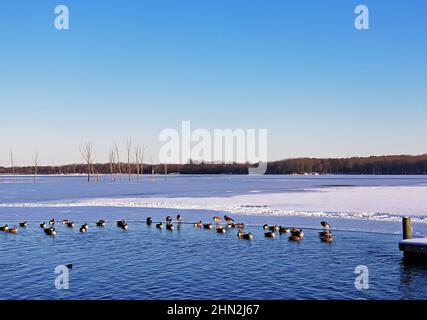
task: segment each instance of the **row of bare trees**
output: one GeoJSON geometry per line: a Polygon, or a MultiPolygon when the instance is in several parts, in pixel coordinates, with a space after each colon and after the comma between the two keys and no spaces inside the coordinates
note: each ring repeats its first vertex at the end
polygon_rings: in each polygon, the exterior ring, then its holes
{"type": "MultiPolygon", "coordinates": [[[[143,145],[134,145],[133,147],[132,139],[126,139],[126,151],[127,161],[125,165],[125,169],[128,177],[128,181],[132,181],[133,172],[136,172],[136,181],[143,181],[145,154],[147,147],[143,145]],[[134,157],[132,160],[132,154],[133,153],[134,157]]],[[[120,154],[118,146],[116,142],[109,150],[108,154],[110,173],[111,180],[114,181],[117,179],[121,180],[123,176],[123,172],[122,163],[120,159],[120,154]]],[[[84,159],[87,166],[87,178],[89,183],[91,179],[91,175],[96,175],[98,178],[98,174],[94,170],[94,149],[92,143],[87,142],[82,146],[80,148],[80,152],[84,159]]],[[[165,163],[165,173],[167,176],[167,166],[165,163]]],[[[154,169],[152,169],[152,174],[154,174],[154,169]]]]}

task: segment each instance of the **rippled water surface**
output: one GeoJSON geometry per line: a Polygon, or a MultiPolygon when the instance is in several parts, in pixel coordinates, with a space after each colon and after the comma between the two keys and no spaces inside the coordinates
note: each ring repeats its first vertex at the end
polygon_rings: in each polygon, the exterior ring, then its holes
{"type": "Polygon", "coordinates": [[[190,224],[183,224],[174,231],[160,230],[143,222],[130,222],[129,230],[125,231],[116,227],[114,220],[104,228],[97,228],[92,221],[88,234],[79,233],[78,228],[69,229],[62,225],[57,225],[58,235],[54,237],[46,236],[35,221],[26,229],[21,228],[19,234],[0,233],[0,299],[425,299],[427,295],[427,266],[405,266],[397,247],[400,237],[396,235],[335,231],[335,241],[330,244],[320,242],[317,234],[319,230],[307,229],[305,238],[299,243],[289,241],[286,236],[279,236],[275,239],[263,238],[263,228],[252,226],[245,229],[254,233],[255,239],[251,241],[238,239],[233,229],[225,234],[219,234],[212,230],[196,229],[190,224]],[[54,288],[55,266],[72,262],[74,267],[70,272],[70,290],[58,290],[54,288]],[[354,271],[357,265],[366,265],[369,269],[369,290],[356,290],[354,283],[356,275],[354,271]]]}

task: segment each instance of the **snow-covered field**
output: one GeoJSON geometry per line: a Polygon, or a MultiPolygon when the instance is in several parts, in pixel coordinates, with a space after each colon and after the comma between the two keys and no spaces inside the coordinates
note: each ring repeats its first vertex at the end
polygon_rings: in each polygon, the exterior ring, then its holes
{"type": "Polygon", "coordinates": [[[0,177],[0,220],[7,219],[8,210],[13,208],[14,216],[17,209],[68,208],[85,208],[96,207],[186,209],[219,211],[244,216],[300,217],[323,218],[371,222],[400,222],[401,215],[412,215],[414,223],[427,224],[427,177],[419,176],[219,176],[171,176],[166,180],[160,176],[154,178],[146,176],[144,182],[128,182],[124,175],[121,180],[112,182],[108,176],[102,177],[102,181],[88,184],[83,177],[39,177],[35,183],[28,177],[0,177]]]}

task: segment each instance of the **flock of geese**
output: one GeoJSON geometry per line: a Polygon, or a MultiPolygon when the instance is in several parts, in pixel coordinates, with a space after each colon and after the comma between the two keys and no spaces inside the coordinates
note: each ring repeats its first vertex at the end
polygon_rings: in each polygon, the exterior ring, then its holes
{"type": "MultiPolygon", "coordinates": [[[[231,217],[224,215],[224,221],[226,222],[226,226],[221,225],[223,219],[218,216],[212,217],[215,224],[211,223],[204,223],[201,221],[194,223],[195,228],[211,229],[215,228],[217,233],[225,233],[231,229],[238,229],[237,237],[241,239],[252,240],[254,239],[252,232],[245,233],[243,230],[245,226],[244,223],[235,223],[231,217]]],[[[288,228],[276,225],[272,226],[266,224],[262,226],[265,231],[264,236],[268,238],[275,238],[277,233],[281,235],[284,234],[289,234],[288,239],[292,241],[301,241],[304,237],[304,231],[300,228],[288,228]]],[[[331,227],[326,221],[322,221],[321,224],[324,230],[319,233],[320,240],[326,242],[331,242],[333,239],[331,227]]],[[[47,224],[44,222],[40,224],[46,235],[52,236],[56,235],[55,219],[51,219],[47,224]]],[[[165,224],[162,222],[156,224],[156,228],[161,229],[165,228],[170,231],[174,230],[173,220],[171,216],[167,216],[165,224]]],[[[18,233],[18,226],[10,227],[6,224],[0,228],[1,232],[18,233]]],[[[128,224],[125,220],[117,221],[117,227],[127,230],[128,228],[128,224]]],[[[69,228],[75,228],[75,223],[67,219],[63,220],[61,223],[69,228]]],[[[79,228],[80,233],[86,233],[89,229],[89,225],[86,223],[79,228]]],[[[106,227],[106,220],[99,220],[95,223],[97,227],[106,227]]],[[[27,221],[19,223],[20,227],[25,228],[29,225],[27,221]]],[[[178,214],[176,220],[178,224],[182,224],[182,216],[178,214]]],[[[152,225],[153,221],[149,216],[146,220],[147,225],[152,225]]]]}

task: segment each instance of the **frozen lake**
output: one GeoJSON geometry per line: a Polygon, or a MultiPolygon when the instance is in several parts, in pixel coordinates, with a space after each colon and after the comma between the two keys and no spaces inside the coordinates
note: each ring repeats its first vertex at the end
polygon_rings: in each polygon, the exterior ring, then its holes
{"type": "Polygon", "coordinates": [[[0,299],[425,299],[427,292],[427,266],[406,266],[398,249],[401,228],[400,215],[414,215],[414,232],[418,235],[427,235],[426,205],[427,177],[389,176],[191,176],[145,177],[144,182],[128,181],[124,175],[121,181],[110,181],[110,177],[104,175],[99,182],[87,183],[85,177],[39,177],[35,183],[31,177],[2,177],[0,181],[0,224],[13,225],[25,220],[31,221],[28,228],[20,228],[18,234],[0,233],[0,252],[5,259],[0,260],[0,299]],[[210,223],[213,215],[232,215],[236,221],[246,223],[245,231],[252,231],[256,239],[248,241],[237,238],[235,228],[225,234],[194,228],[191,222],[202,220],[210,223]],[[285,234],[274,239],[265,238],[261,227],[263,223],[304,227],[306,236],[300,243],[290,242],[285,234]],[[89,233],[82,234],[61,224],[57,225],[58,234],[54,238],[45,235],[39,224],[52,218],[74,220],[76,224],[89,223],[89,233]],[[70,272],[70,290],[59,290],[54,288],[55,266],[73,262],[74,268],[70,272]],[[173,231],[160,230],[143,222],[149,215],[156,221],[164,221],[167,214],[175,217],[179,212],[185,222],[173,231]],[[367,266],[370,276],[370,288],[360,291],[354,286],[355,268],[359,265],[367,266]],[[324,218],[334,227],[334,242],[328,244],[320,241],[317,234],[324,218]],[[129,230],[125,231],[115,227],[115,220],[129,220],[129,230]],[[97,228],[94,222],[99,219],[107,220],[106,228],[97,228]]]}

